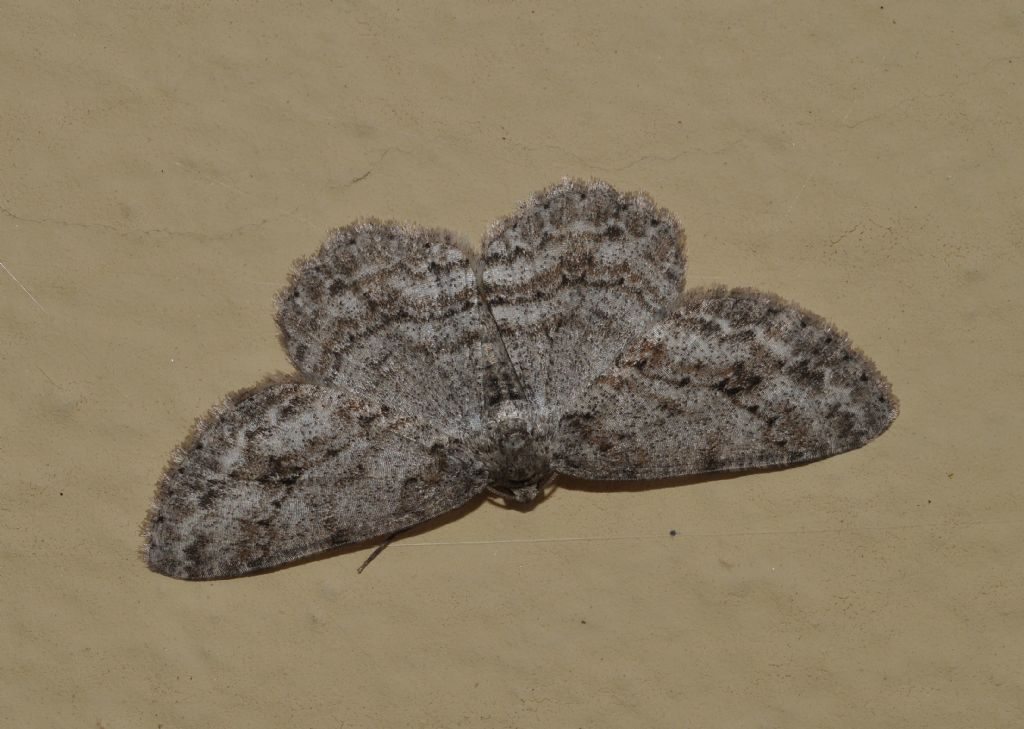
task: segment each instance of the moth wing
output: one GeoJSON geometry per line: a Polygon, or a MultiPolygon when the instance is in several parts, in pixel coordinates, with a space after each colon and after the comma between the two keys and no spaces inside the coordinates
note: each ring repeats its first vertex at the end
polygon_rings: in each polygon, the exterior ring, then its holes
{"type": "Polygon", "coordinates": [[[236,394],[198,424],[191,438],[177,452],[161,480],[145,528],[144,557],[152,570],[183,579],[209,579],[235,576],[282,564],[338,546],[360,542],[423,522],[458,507],[483,491],[485,479],[466,444],[377,402],[351,395],[338,388],[282,382],[236,394]]]}
{"type": "Polygon", "coordinates": [[[555,416],[584,387],[611,364],[627,342],[675,308],[683,283],[685,268],[682,227],[671,213],[658,207],[643,193],[621,194],[605,182],[565,179],[521,204],[517,212],[493,224],[484,240],[481,255],[481,288],[512,364],[528,397],[555,416]]]}
{"type": "Polygon", "coordinates": [[[466,422],[480,422],[487,397],[484,379],[488,361],[483,343],[496,340],[494,325],[481,303],[471,259],[451,232],[370,220],[332,231],[318,254],[298,262],[288,287],[279,295],[277,319],[286,351],[298,370],[315,383],[346,387],[398,410],[427,419],[450,431],[464,431],[466,422]]]}
{"type": "Polygon", "coordinates": [[[588,479],[649,479],[700,473],[786,465],[819,459],[863,446],[884,431],[897,416],[897,403],[888,384],[869,359],[852,346],[848,338],[823,319],[774,296],[749,290],[718,289],[687,294],[678,311],[624,350],[617,359],[565,412],[558,427],[556,471],[588,479]]]}

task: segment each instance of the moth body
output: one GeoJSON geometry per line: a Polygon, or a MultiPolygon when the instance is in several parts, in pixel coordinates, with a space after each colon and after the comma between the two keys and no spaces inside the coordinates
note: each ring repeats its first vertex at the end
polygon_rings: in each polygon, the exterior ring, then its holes
{"type": "Polygon", "coordinates": [[[489,479],[487,490],[515,503],[530,503],[540,496],[544,487],[554,476],[552,465],[552,429],[540,408],[527,400],[505,400],[490,410],[481,435],[485,442],[479,452],[483,454],[489,479]]]}

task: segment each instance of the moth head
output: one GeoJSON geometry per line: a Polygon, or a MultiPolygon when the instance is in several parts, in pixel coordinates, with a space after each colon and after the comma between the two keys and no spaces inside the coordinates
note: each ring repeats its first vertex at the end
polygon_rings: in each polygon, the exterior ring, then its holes
{"type": "Polygon", "coordinates": [[[534,407],[515,401],[502,402],[487,421],[486,432],[487,445],[484,449],[490,480],[488,490],[508,501],[525,504],[537,500],[552,477],[549,428],[534,407]]]}

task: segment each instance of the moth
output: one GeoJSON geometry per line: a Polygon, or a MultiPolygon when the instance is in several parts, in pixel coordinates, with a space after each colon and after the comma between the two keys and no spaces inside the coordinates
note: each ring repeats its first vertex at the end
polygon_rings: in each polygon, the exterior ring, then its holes
{"type": "Polygon", "coordinates": [[[317,254],[298,263],[277,303],[282,343],[298,372],[233,394],[200,421],[169,461],[144,526],[144,559],[152,570],[181,579],[215,579],[261,570],[334,548],[390,535],[444,514],[485,493],[524,505],[538,498],[557,473],[592,480],[641,480],[798,464],[858,448],[882,433],[898,414],[889,383],[846,336],[822,318],[770,294],[748,289],[713,288],[684,292],[684,235],[678,219],[642,193],[620,193],[607,183],[566,178],[520,204],[515,212],[491,225],[477,254],[450,232],[370,219],[332,231],[317,254]]]}

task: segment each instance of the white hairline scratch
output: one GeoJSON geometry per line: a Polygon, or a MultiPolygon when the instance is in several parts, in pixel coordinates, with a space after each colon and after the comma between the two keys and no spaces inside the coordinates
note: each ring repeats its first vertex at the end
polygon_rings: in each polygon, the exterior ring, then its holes
{"type": "Polygon", "coordinates": [[[3,262],[0,262],[0,266],[8,275],[26,294],[32,301],[43,313],[47,313],[45,309],[33,295],[14,275],[6,266],[3,262]]]}

